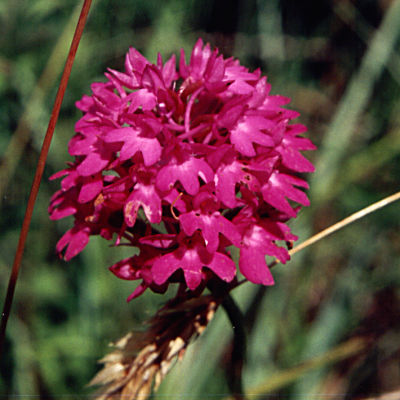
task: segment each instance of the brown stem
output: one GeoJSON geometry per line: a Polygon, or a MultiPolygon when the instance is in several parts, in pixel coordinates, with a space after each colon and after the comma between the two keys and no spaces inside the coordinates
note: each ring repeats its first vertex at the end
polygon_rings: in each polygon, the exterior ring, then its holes
{"type": "Polygon", "coordinates": [[[47,156],[62,102],[75,57],[91,5],[92,0],[85,0],[82,9],[77,25],[66,62],[57,93],[54,104],[51,116],[43,143],[29,197],[22,226],[12,269],[9,281],[2,314],[0,328],[0,357],[2,352],[7,324],[13,300],[18,275],[27,237],[35,203],[43,173],[47,156]]]}

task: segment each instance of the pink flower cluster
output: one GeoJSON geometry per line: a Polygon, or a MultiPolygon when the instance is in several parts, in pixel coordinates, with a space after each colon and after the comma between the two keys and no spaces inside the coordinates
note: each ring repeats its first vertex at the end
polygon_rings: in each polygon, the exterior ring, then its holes
{"type": "Polygon", "coordinates": [[[138,297],[147,287],[162,293],[171,282],[179,282],[192,290],[204,287],[210,278],[231,282],[236,276],[236,266],[229,253],[229,246],[240,248],[239,267],[242,274],[251,282],[268,285],[274,282],[265,260],[266,254],[285,262],[289,259],[288,251],[276,242],[296,240],[284,222],[296,216],[299,207],[292,204],[309,205],[308,198],[300,188],[307,188],[307,184],[297,173],[313,172],[313,166],[299,151],[314,149],[314,144],[300,135],[307,129],[302,125],[289,123],[299,113],[281,107],[290,100],[270,93],[270,86],[258,70],[251,72],[232,58],[225,59],[200,40],[195,45],[188,65],[182,49],[178,70],[174,55],[164,64],[160,55],[155,66],[132,47],[126,57],[124,73],[110,69],[106,74],[107,82],[92,84],[92,96],[84,96],[76,105],[84,114],[76,124],[76,134],[69,143],[69,153],[76,158],[68,167],[51,178],[63,177],[60,190],[53,195],[49,209],[52,220],[74,215],[74,225],[58,242],[57,249],[68,260],[75,256],[87,245],[90,235],[99,235],[108,240],[115,238],[117,244],[127,243],[139,249],[139,254],[120,261],[109,269],[121,279],[143,280],[129,298],[138,297]]]}

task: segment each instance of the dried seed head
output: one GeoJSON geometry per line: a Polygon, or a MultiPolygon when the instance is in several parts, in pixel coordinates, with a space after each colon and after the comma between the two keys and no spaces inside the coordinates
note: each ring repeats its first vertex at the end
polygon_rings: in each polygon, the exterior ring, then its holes
{"type": "Polygon", "coordinates": [[[100,400],[122,399],[126,400],[147,399],[153,389],[157,390],[162,381],[177,360],[181,360],[189,343],[201,334],[214,315],[219,303],[213,296],[203,296],[195,298],[190,298],[186,296],[172,299],[148,322],[150,326],[147,332],[140,334],[129,333],[112,345],[114,350],[99,361],[105,365],[90,382],[90,386],[97,385],[101,386],[95,399],[100,400]]]}

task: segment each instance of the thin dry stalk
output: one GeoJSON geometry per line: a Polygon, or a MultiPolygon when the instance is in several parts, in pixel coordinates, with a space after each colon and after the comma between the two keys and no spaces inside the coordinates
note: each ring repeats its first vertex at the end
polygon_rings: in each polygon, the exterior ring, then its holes
{"type": "Polygon", "coordinates": [[[75,57],[83,31],[91,5],[92,0],[85,0],[77,25],[66,62],[54,104],[51,116],[41,150],[30,193],[22,226],[12,269],[8,285],[0,326],[0,357],[2,352],[7,324],[13,300],[15,289],[26,241],[33,212],[49,149],[65,92],[75,57]]]}
{"type": "MultiPolygon", "coordinates": [[[[300,251],[306,248],[339,230],[356,221],[396,201],[400,200],[400,191],[372,204],[342,220],[333,225],[332,225],[315,235],[289,250],[289,253],[291,256],[300,251]]],[[[280,263],[280,260],[275,260],[268,266],[271,268],[280,263]]]]}
{"type": "Polygon", "coordinates": [[[358,220],[373,212],[390,204],[400,199],[400,192],[398,192],[381,200],[357,212],[333,225],[324,230],[301,243],[288,252],[292,255],[298,252],[320,240],[333,233],[358,220]]]}

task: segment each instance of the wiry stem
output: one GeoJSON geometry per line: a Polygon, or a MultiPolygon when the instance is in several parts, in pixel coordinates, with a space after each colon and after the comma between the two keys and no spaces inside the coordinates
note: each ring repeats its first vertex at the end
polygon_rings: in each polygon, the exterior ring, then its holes
{"type": "Polygon", "coordinates": [[[333,225],[324,230],[308,239],[302,243],[296,246],[291,250],[289,252],[290,256],[298,252],[320,240],[331,234],[360,219],[371,213],[392,203],[400,199],[400,192],[398,192],[381,200],[355,213],[333,225]]]}
{"type": "MultiPolygon", "coordinates": [[[[400,192],[396,192],[398,193],[393,194],[355,213],[322,231],[303,242],[293,248],[288,252],[291,256],[309,246],[317,242],[335,232],[377,210],[386,206],[400,199],[400,192]]],[[[274,266],[279,263],[279,260],[275,260],[275,261],[271,263],[270,268],[274,266]]]]}
{"type": "Polygon", "coordinates": [[[77,25],[63,72],[45,137],[42,146],[30,193],[22,226],[12,269],[9,281],[2,314],[0,328],[0,355],[1,357],[5,336],[6,328],[14,295],[17,280],[20,267],[34,207],[43,173],[47,156],[62,102],[75,57],[91,5],[92,0],[85,0],[82,9],[77,25]]]}

